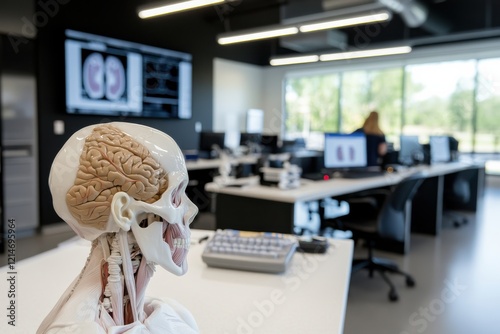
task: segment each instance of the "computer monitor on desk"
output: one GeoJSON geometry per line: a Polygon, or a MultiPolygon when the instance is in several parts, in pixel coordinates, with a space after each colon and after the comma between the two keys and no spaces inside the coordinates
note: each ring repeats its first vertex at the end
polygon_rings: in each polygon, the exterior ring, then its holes
{"type": "Polygon", "coordinates": [[[244,146],[259,145],[260,145],[261,139],[261,134],[259,133],[248,133],[242,132],[240,135],[240,145],[244,146]]]}
{"type": "Polygon", "coordinates": [[[199,154],[200,158],[212,159],[218,157],[217,150],[220,149],[224,149],[225,139],[225,133],[221,132],[212,132],[204,131],[200,132],[199,143],[199,154]]]}
{"type": "Polygon", "coordinates": [[[442,163],[451,161],[450,143],[449,136],[429,136],[430,154],[430,163],[442,163]]]}
{"type": "Polygon", "coordinates": [[[400,135],[400,141],[399,162],[403,165],[410,166],[415,165],[421,163],[424,159],[424,155],[423,148],[419,141],[419,137],[416,135],[400,135]]]}
{"type": "Polygon", "coordinates": [[[268,134],[264,135],[265,134],[261,135],[260,144],[262,149],[262,153],[266,154],[273,153],[278,153],[278,135],[270,135],[268,134]]]}
{"type": "Polygon", "coordinates": [[[367,167],[366,136],[362,133],[345,134],[339,133],[325,133],[324,150],[324,167],[328,170],[341,170],[367,167]]]}

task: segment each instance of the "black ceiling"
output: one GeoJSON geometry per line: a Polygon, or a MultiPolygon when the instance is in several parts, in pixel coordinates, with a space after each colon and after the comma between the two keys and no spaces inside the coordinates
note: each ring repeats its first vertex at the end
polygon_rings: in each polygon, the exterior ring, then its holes
{"type": "MultiPolygon", "coordinates": [[[[352,48],[383,45],[408,43],[416,47],[420,46],[482,39],[500,36],[500,1],[496,0],[399,0],[397,1],[417,2],[425,7],[429,11],[426,21],[418,27],[409,27],[401,15],[394,13],[390,22],[373,25],[368,25],[345,29],[339,29],[345,34],[348,47],[352,48]]],[[[221,5],[213,6],[189,12],[189,17],[193,20],[203,20],[214,25],[216,31],[221,33],[246,29],[281,23],[284,16],[302,16],[322,12],[326,2],[335,6],[341,3],[349,4],[362,2],[380,5],[378,0],[235,0],[221,5]]],[[[316,50],[305,50],[291,49],[286,45],[282,44],[279,39],[268,40],[248,43],[267,45],[264,49],[269,51],[265,57],[277,55],[320,50],[332,50],[332,46],[327,44],[315,46],[316,50]]],[[[227,48],[239,48],[238,44],[223,46],[227,48]]]]}
{"type": "MultiPolygon", "coordinates": [[[[269,57],[276,56],[325,51],[339,51],[339,46],[344,49],[352,49],[373,48],[408,44],[416,48],[424,46],[500,37],[500,0],[227,0],[224,4],[158,17],[148,21],[147,25],[166,31],[179,31],[179,37],[182,30],[178,26],[189,26],[195,37],[197,29],[204,29],[203,39],[187,36],[192,41],[206,45],[206,50],[212,50],[213,56],[261,65],[269,65],[269,57]],[[318,33],[299,34],[299,47],[288,40],[278,38],[228,45],[219,45],[215,42],[217,34],[261,27],[269,25],[282,24],[284,19],[301,19],[305,17],[335,10],[346,10],[346,7],[369,5],[382,6],[384,1],[397,1],[405,3],[416,3],[425,7],[428,12],[427,20],[418,27],[410,27],[400,14],[394,13],[391,21],[380,24],[367,25],[318,33]],[[332,44],[331,33],[340,32],[342,44],[336,43],[336,36],[332,44]],[[328,39],[320,34],[329,34],[328,39]]],[[[141,4],[156,3],[161,0],[135,0],[134,7],[141,4]]],[[[179,0],[165,0],[175,2],[179,0]]],[[[141,38],[147,39],[148,35],[141,38]]]]}

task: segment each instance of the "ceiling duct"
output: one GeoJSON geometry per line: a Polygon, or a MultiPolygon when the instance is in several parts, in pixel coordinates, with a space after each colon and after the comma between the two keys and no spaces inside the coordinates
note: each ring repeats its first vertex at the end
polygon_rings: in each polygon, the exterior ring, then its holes
{"type": "Polygon", "coordinates": [[[338,30],[333,29],[331,30],[326,30],[314,32],[306,34],[301,34],[283,37],[280,38],[280,46],[292,50],[299,52],[310,52],[328,49],[336,49],[345,50],[348,45],[348,39],[346,34],[338,30]]]}
{"type": "MultiPolygon", "coordinates": [[[[442,17],[420,0],[289,0],[281,8],[281,24],[292,24],[300,22],[315,20],[320,20],[327,17],[335,16],[350,15],[356,13],[372,11],[383,9],[388,9],[399,15],[408,27],[423,29],[435,35],[443,35],[449,33],[451,29],[451,25],[442,17]]],[[[347,37],[345,33],[339,30],[326,30],[308,34],[304,34],[282,37],[280,39],[280,45],[285,48],[299,52],[311,52],[328,49],[337,49],[344,50],[347,46],[347,37]]]]}
{"type": "Polygon", "coordinates": [[[428,6],[417,0],[377,0],[382,4],[388,8],[401,16],[407,26],[413,28],[422,28],[432,33],[440,35],[448,33],[451,29],[450,24],[437,14],[429,10],[428,6]]]}
{"type": "Polygon", "coordinates": [[[373,4],[377,2],[377,0],[322,0],[322,6],[324,11],[336,10],[344,8],[353,7],[362,5],[373,4]]]}
{"type": "MultiPolygon", "coordinates": [[[[347,16],[358,13],[374,11],[387,8],[376,0],[289,0],[281,9],[281,24],[292,24],[310,21],[326,19],[335,16],[347,16]]],[[[331,29],[304,34],[282,37],[280,39],[280,46],[292,50],[299,52],[311,52],[329,49],[336,49],[345,50],[348,45],[348,39],[347,34],[339,30],[331,29]]]]}

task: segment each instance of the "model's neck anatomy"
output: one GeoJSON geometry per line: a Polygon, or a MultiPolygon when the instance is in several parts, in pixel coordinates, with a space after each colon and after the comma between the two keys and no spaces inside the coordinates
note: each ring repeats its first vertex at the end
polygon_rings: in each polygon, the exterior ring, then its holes
{"type": "Polygon", "coordinates": [[[146,286],[153,274],[155,264],[146,260],[142,255],[140,249],[131,232],[111,234],[100,238],[100,243],[103,248],[103,254],[110,254],[102,264],[101,274],[102,280],[102,293],[100,297],[100,302],[104,311],[113,319],[114,326],[120,326],[129,324],[137,321],[144,322],[145,316],[143,311],[146,286]]]}

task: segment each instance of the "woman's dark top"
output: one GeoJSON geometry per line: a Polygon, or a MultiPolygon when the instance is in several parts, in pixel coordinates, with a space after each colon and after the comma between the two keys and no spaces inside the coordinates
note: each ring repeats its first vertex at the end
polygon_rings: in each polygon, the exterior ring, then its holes
{"type": "MultiPolygon", "coordinates": [[[[385,135],[384,135],[365,134],[366,138],[367,146],[367,165],[370,166],[376,166],[380,165],[379,160],[378,148],[381,143],[385,143],[386,142],[385,135]]],[[[363,129],[362,128],[358,129],[353,133],[364,133],[363,129]]]]}

